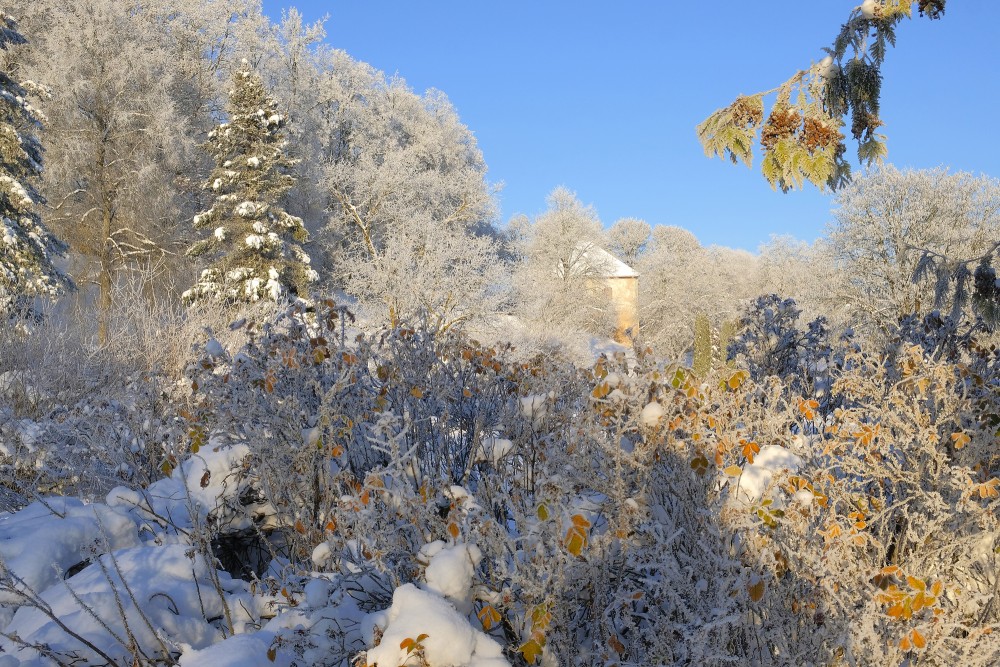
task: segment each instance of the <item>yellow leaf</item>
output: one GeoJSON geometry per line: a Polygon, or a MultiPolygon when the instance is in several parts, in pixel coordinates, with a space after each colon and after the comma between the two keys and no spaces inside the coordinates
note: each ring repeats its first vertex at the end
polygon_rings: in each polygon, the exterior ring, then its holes
{"type": "Polygon", "coordinates": [[[735,391],[740,388],[749,377],[749,373],[743,369],[733,374],[726,382],[728,388],[735,391]]]}
{"type": "Polygon", "coordinates": [[[472,396],[472,392],[469,388],[464,388],[463,391],[463,396],[466,398],[471,398],[472,396]]]}
{"type": "Polygon", "coordinates": [[[414,386],[411,390],[410,393],[412,397],[419,399],[423,397],[423,391],[418,387],[414,386]]]}
{"type": "Polygon", "coordinates": [[[726,468],[722,471],[727,475],[735,477],[742,474],[743,470],[739,465],[733,464],[726,468]]]}
{"type": "Polygon", "coordinates": [[[270,662],[274,662],[276,658],[276,649],[273,647],[269,647],[266,654],[268,659],[270,662]]]}
{"type": "Polygon", "coordinates": [[[609,394],[610,390],[609,384],[607,382],[603,382],[595,387],[592,392],[592,396],[597,399],[601,399],[606,397],[609,394]]]}
{"type": "Polygon", "coordinates": [[[959,450],[966,446],[971,440],[971,437],[963,432],[956,432],[951,435],[951,438],[954,444],[955,449],[959,450]]]}
{"type": "Polygon", "coordinates": [[[918,591],[922,591],[927,587],[924,581],[918,578],[911,576],[907,576],[906,579],[910,587],[918,591]]]}
{"type": "Polygon", "coordinates": [[[550,514],[546,504],[544,503],[540,503],[537,508],[536,513],[540,520],[545,521],[550,517],[550,514]]]}
{"type": "Polygon", "coordinates": [[[164,475],[168,476],[172,475],[173,467],[169,461],[164,461],[160,468],[164,475]]]}
{"type": "Polygon", "coordinates": [[[520,646],[518,650],[522,655],[528,664],[534,664],[542,656],[542,646],[537,639],[531,639],[520,646]]]}

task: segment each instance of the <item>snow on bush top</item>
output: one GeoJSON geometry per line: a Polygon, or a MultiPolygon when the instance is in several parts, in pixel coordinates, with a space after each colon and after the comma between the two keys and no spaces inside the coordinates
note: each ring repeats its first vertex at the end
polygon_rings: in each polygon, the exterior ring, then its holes
{"type": "Polygon", "coordinates": [[[500,644],[470,625],[467,619],[443,598],[434,593],[421,590],[412,584],[406,584],[394,590],[392,606],[386,611],[374,614],[370,620],[384,629],[379,645],[367,650],[366,664],[381,667],[397,667],[405,663],[414,650],[422,650],[425,663],[430,667],[510,667],[510,663],[504,658],[500,644]]]}

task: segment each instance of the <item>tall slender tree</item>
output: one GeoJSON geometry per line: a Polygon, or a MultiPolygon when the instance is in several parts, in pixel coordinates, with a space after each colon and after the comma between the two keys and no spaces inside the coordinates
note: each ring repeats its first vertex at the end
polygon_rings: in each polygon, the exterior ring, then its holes
{"type": "MultiPolygon", "coordinates": [[[[35,208],[43,200],[31,182],[42,172],[42,147],[32,132],[41,126],[34,110],[27,100],[27,90],[0,69],[0,315],[8,316],[17,312],[32,313],[31,301],[36,296],[54,297],[73,284],[71,280],[53,264],[53,258],[65,254],[66,246],[47,230],[35,208]]],[[[5,49],[27,42],[18,30],[15,20],[7,14],[0,13],[0,48],[5,49]]]]}
{"type": "Polygon", "coordinates": [[[280,204],[283,195],[294,185],[295,178],[289,173],[294,163],[285,153],[285,141],[282,130],[287,120],[278,110],[278,103],[266,90],[258,74],[245,62],[235,74],[227,108],[230,119],[211,132],[206,146],[217,164],[205,186],[214,196],[213,207],[194,216],[195,228],[213,230],[210,236],[198,242],[188,251],[191,256],[210,256],[210,263],[193,287],[184,293],[185,300],[192,301],[206,297],[231,302],[255,301],[265,298],[279,300],[290,295],[305,295],[307,285],[318,277],[301,245],[309,238],[301,218],[289,214],[280,204]]]}

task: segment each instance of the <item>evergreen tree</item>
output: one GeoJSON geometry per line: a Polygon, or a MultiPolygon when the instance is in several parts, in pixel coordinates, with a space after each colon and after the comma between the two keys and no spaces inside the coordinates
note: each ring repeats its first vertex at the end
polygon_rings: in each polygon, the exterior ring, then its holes
{"type": "MultiPolygon", "coordinates": [[[[42,147],[31,131],[41,127],[33,109],[26,99],[28,93],[5,72],[0,71],[0,314],[9,315],[21,311],[31,314],[31,300],[38,296],[53,298],[72,285],[70,279],[53,265],[53,258],[64,254],[67,247],[46,229],[34,207],[44,201],[30,182],[42,172],[42,147]]],[[[12,17],[0,12],[0,49],[26,43],[12,17]]]]}
{"type": "Polygon", "coordinates": [[[227,302],[256,301],[263,298],[279,299],[296,294],[305,294],[307,284],[319,276],[309,267],[310,259],[301,246],[308,236],[301,219],[284,211],[279,202],[295,181],[289,172],[294,162],[284,152],[286,144],[282,131],[287,119],[277,111],[278,105],[264,87],[260,77],[245,62],[236,73],[227,108],[230,119],[211,132],[206,146],[217,163],[205,186],[214,196],[213,207],[194,216],[195,228],[214,230],[210,236],[191,247],[189,256],[211,256],[210,263],[194,286],[183,294],[187,302],[204,298],[219,299],[227,302]]]}

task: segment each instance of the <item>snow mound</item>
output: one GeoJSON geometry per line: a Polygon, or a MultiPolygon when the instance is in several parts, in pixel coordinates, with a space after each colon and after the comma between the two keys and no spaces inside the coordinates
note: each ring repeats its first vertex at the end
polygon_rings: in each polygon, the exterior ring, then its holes
{"type": "Polygon", "coordinates": [[[463,544],[447,547],[443,541],[438,540],[425,545],[420,552],[417,560],[427,563],[425,573],[426,589],[447,598],[462,612],[467,613],[472,611],[471,594],[472,582],[476,567],[482,558],[482,551],[474,545],[463,544]]]}
{"type": "Polygon", "coordinates": [[[210,570],[203,557],[188,546],[171,545],[160,547],[135,547],[107,554],[61,584],[51,586],[39,597],[51,611],[51,617],[35,606],[23,606],[17,610],[0,641],[0,649],[24,660],[39,657],[34,649],[21,646],[8,638],[15,635],[66,656],[74,656],[78,664],[106,664],[94,647],[123,665],[130,659],[129,634],[144,655],[164,658],[188,648],[202,649],[222,640],[228,632],[223,630],[230,616],[235,633],[255,627],[261,614],[261,599],[252,597],[247,582],[232,579],[224,572],[210,570]],[[88,646],[60,626],[64,625],[93,646],[88,646]]]}
{"type": "Polygon", "coordinates": [[[420,641],[428,667],[510,667],[510,663],[504,658],[500,644],[472,626],[448,601],[432,592],[421,590],[412,584],[406,584],[394,590],[392,606],[386,611],[373,615],[372,620],[384,629],[379,645],[367,650],[366,663],[375,667],[395,667],[406,664],[411,655],[404,646],[422,635],[427,635],[420,641]]]}
{"type": "MultiPolygon", "coordinates": [[[[33,591],[40,593],[60,581],[68,570],[106,551],[139,545],[137,526],[127,515],[103,505],[86,505],[78,499],[66,497],[37,501],[17,512],[0,518],[0,556],[6,569],[33,591]]],[[[0,595],[0,604],[19,603],[22,597],[14,591],[2,591],[0,595]]]]}
{"type": "Polygon", "coordinates": [[[264,631],[246,635],[238,635],[203,649],[187,651],[180,657],[179,667],[203,667],[207,665],[214,667],[290,667],[294,664],[291,656],[285,651],[276,650],[273,660],[267,656],[275,635],[264,631]]]}

